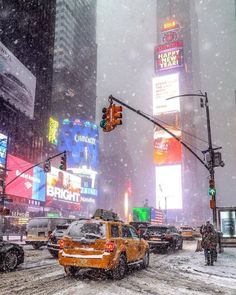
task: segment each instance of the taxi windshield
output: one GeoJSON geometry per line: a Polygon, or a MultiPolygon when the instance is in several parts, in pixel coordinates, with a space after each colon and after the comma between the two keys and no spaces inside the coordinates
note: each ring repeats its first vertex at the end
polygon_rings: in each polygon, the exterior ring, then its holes
{"type": "Polygon", "coordinates": [[[67,231],[67,235],[74,238],[83,238],[92,239],[101,238],[105,238],[105,225],[104,223],[100,223],[94,222],[90,223],[82,221],[78,222],[73,222],[67,231]]]}

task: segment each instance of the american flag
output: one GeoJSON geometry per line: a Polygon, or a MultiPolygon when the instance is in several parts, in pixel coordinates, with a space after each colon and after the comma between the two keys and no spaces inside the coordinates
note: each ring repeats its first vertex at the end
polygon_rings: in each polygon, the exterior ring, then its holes
{"type": "Polygon", "coordinates": [[[151,223],[158,224],[163,224],[164,218],[163,211],[161,209],[151,208],[151,223]]]}

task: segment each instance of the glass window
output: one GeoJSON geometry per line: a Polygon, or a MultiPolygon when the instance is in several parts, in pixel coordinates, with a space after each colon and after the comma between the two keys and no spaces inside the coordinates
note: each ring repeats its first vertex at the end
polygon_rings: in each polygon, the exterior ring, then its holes
{"type": "Polygon", "coordinates": [[[135,229],[131,227],[129,228],[131,232],[133,238],[139,238],[139,237],[135,229]]]}
{"type": "Polygon", "coordinates": [[[115,238],[118,237],[119,237],[119,229],[118,225],[111,225],[111,236],[115,238]]]}
{"type": "Polygon", "coordinates": [[[72,237],[79,238],[85,238],[89,239],[100,238],[105,238],[105,224],[103,223],[93,222],[93,223],[82,221],[76,221],[71,224],[67,231],[67,235],[72,237]]]}
{"type": "Polygon", "coordinates": [[[122,226],[122,237],[127,238],[132,238],[132,236],[130,230],[128,226],[122,226]]]}

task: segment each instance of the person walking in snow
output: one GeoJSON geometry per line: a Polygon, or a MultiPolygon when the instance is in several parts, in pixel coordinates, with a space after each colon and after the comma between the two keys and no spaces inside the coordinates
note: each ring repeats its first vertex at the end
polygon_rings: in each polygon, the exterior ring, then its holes
{"type": "Polygon", "coordinates": [[[212,225],[208,223],[202,232],[202,247],[204,250],[205,257],[206,261],[206,265],[212,265],[213,267],[213,263],[215,260],[215,256],[217,241],[217,236],[215,231],[213,225],[212,225]]]}

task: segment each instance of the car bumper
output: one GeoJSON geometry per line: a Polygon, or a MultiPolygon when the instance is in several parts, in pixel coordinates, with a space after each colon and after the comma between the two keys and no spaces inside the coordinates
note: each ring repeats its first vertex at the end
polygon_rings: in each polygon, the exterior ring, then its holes
{"type": "Polygon", "coordinates": [[[93,254],[87,255],[81,255],[65,253],[64,251],[59,251],[59,263],[63,266],[73,266],[83,268],[94,268],[107,269],[111,269],[115,266],[115,262],[114,255],[110,253],[105,253],[97,255],[91,255],[93,254]]]}
{"type": "Polygon", "coordinates": [[[150,249],[153,248],[167,248],[170,244],[170,242],[166,241],[147,241],[149,245],[150,249]]]}

